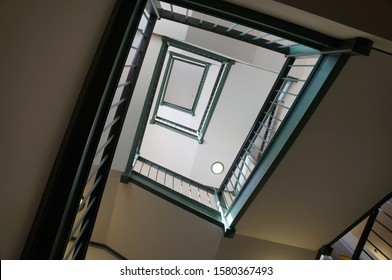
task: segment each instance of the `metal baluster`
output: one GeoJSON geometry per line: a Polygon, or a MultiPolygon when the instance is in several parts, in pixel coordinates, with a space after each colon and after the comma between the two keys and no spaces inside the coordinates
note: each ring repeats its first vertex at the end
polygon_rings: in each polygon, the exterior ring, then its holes
{"type": "Polygon", "coordinates": [[[236,23],[234,24],[229,28],[224,32],[229,32],[235,28],[238,24],[236,23]]]}
{"type": "Polygon", "coordinates": [[[254,30],[253,28],[249,28],[249,29],[241,33],[239,36],[243,36],[254,30]]]}

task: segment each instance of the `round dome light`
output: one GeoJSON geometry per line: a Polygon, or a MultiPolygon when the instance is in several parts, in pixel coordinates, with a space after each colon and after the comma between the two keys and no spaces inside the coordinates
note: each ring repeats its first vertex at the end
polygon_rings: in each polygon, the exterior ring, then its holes
{"type": "Polygon", "coordinates": [[[214,162],[211,167],[212,172],[215,174],[220,174],[222,173],[224,169],[224,165],[220,162],[214,162]]]}

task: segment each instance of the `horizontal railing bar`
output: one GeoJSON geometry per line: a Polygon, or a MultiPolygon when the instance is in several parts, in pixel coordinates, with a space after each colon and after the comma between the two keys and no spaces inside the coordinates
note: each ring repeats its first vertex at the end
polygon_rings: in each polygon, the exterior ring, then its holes
{"type": "Polygon", "coordinates": [[[205,14],[203,14],[200,20],[199,24],[201,24],[203,21],[205,17],[205,14]]]}
{"type": "Polygon", "coordinates": [[[379,208],[379,211],[384,215],[391,219],[392,219],[392,216],[384,211],[382,208],[379,208]]]}
{"type": "Polygon", "coordinates": [[[306,80],[297,79],[297,78],[288,77],[285,77],[281,79],[287,81],[300,82],[306,82],[306,80]]]}
{"type": "Polygon", "coordinates": [[[79,227],[85,217],[92,207],[95,202],[96,198],[94,197],[90,202],[87,208],[80,217],[77,222],[73,228],[73,229],[69,237],[69,241],[72,238],[76,231],[79,227]]]}
{"type": "Polygon", "coordinates": [[[260,35],[253,38],[252,39],[253,41],[258,40],[265,37],[269,36],[271,34],[266,33],[264,33],[260,35]]]}
{"type": "Polygon", "coordinates": [[[64,257],[63,259],[65,260],[69,260],[68,259],[70,255],[74,249],[76,245],[75,241],[80,239],[80,237],[76,239],[71,243],[73,243],[69,249],[68,249],[67,253],[64,257]]]}
{"type": "Polygon", "coordinates": [[[82,201],[82,202],[79,207],[79,212],[82,209],[84,204],[86,203],[90,196],[92,192],[93,192],[100,182],[102,178],[102,175],[100,175],[95,181],[93,185],[89,190],[85,196],[84,197],[82,201]]]}
{"type": "Polygon", "coordinates": [[[290,107],[283,105],[277,102],[270,101],[270,103],[275,105],[278,106],[282,107],[288,110],[290,110],[290,107]]]}
{"type": "MultiPolygon", "coordinates": [[[[231,180],[231,176],[229,181],[233,189],[233,191],[235,194],[236,197],[238,194],[236,190],[236,187],[234,186],[232,181],[231,180]]],[[[231,192],[229,190],[226,191],[231,192]]]]}
{"type": "Polygon", "coordinates": [[[141,173],[143,169],[144,165],[144,162],[142,162],[142,164],[140,168],[139,173],[141,173]]]}
{"type": "Polygon", "coordinates": [[[226,30],[226,32],[229,32],[235,28],[235,27],[239,24],[235,23],[233,25],[226,30]]]}
{"type": "Polygon", "coordinates": [[[214,25],[213,28],[216,28],[221,20],[222,19],[218,19],[214,25]]]}
{"type": "Polygon", "coordinates": [[[288,48],[296,46],[300,46],[301,44],[296,43],[292,43],[294,44],[282,45],[277,48],[288,48]]]}
{"type": "Polygon", "coordinates": [[[112,140],[113,140],[114,136],[113,134],[110,138],[108,138],[106,142],[97,149],[94,157],[98,155],[112,140]]]}
{"type": "Polygon", "coordinates": [[[125,102],[126,100],[126,98],[124,98],[115,103],[111,105],[110,109],[111,109],[118,106],[119,105],[125,102]]]}
{"type": "Polygon", "coordinates": [[[265,112],[266,115],[270,116],[270,117],[275,119],[279,121],[280,122],[284,121],[283,120],[278,118],[278,117],[275,116],[268,112],[265,112]]]}
{"type": "Polygon", "coordinates": [[[143,15],[149,23],[150,21],[151,23],[149,16],[145,10],[143,11],[143,15]]]}
{"type": "MultiPolygon", "coordinates": [[[[76,243],[77,245],[80,238],[86,229],[90,221],[89,218],[83,226],[78,236],[75,240],[74,243],[76,247],[76,243]]],[[[74,252],[73,259],[75,259],[75,258],[78,254],[83,244],[83,243],[82,241],[79,245],[78,249],[74,252]]]]}
{"type": "MultiPolygon", "coordinates": [[[[252,144],[259,152],[261,155],[262,153],[262,151],[259,146],[256,145],[253,141],[249,140],[247,141],[252,144]]],[[[258,137],[266,144],[268,145],[269,143],[269,141],[265,139],[265,138],[258,134],[256,134],[257,136],[258,137]]]]}
{"type": "MultiPolygon", "coordinates": [[[[224,190],[221,195],[222,195],[222,197],[225,203],[225,205],[229,205],[228,201],[225,195],[224,194],[225,191],[227,192],[227,190],[225,190],[224,190]]],[[[232,202],[234,202],[232,198],[229,196],[229,197],[232,202]]],[[[231,203],[230,204],[231,206],[231,203]]]]}
{"type": "Polygon", "coordinates": [[[196,200],[192,197],[192,185],[189,184],[188,186],[189,194],[189,198],[194,199],[192,200],[196,200]]]}
{"type": "Polygon", "coordinates": [[[281,93],[282,93],[296,97],[299,95],[297,94],[296,94],[285,91],[280,90],[276,90],[276,92],[281,93]]]}
{"type": "MultiPolygon", "coordinates": [[[[233,204],[236,198],[236,193],[234,196],[231,191],[227,190],[226,191],[228,195],[229,195],[230,199],[232,202],[233,204]]],[[[233,186],[233,193],[235,189],[233,186]]]]}
{"type": "MultiPolygon", "coordinates": [[[[246,182],[247,179],[243,173],[242,170],[242,166],[241,169],[237,163],[236,166],[239,171],[240,175],[239,177],[241,177],[242,174],[242,176],[245,180],[246,182]]],[[[240,178],[237,179],[240,180],[240,178]]]]}
{"type": "Polygon", "coordinates": [[[83,242],[81,242],[78,247],[74,254],[73,255],[72,260],[75,260],[83,245],[83,242]]]}
{"type": "MultiPolygon", "coordinates": [[[[204,185],[192,180],[165,168],[161,166],[142,157],[139,157],[137,161],[144,162],[148,165],[150,165],[157,168],[159,170],[164,170],[161,172],[167,172],[169,173],[177,179],[181,180],[184,182],[188,183],[189,185],[193,185],[201,187],[203,190],[208,191],[214,191],[214,188],[207,186],[204,185]]],[[[155,181],[157,181],[156,178],[155,181]]]]}
{"type": "Polygon", "coordinates": [[[238,178],[235,174],[235,172],[233,172],[232,177],[233,175],[236,180],[236,183],[238,183],[242,190],[243,187],[239,181],[239,176],[238,178]]]}
{"type": "Polygon", "coordinates": [[[253,158],[249,151],[246,149],[244,149],[244,152],[248,154],[249,157],[253,163],[254,164],[256,165],[257,163],[253,158]]]}
{"type": "Polygon", "coordinates": [[[269,45],[267,44],[271,44],[286,40],[287,39],[281,38],[273,40],[272,40],[265,43],[265,44],[269,45]]]}
{"type": "Polygon", "coordinates": [[[392,248],[392,244],[391,244],[386,240],[378,233],[373,229],[371,229],[371,233],[372,232],[383,241],[390,247],[392,248]]]}
{"type": "Polygon", "coordinates": [[[143,35],[143,37],[146,37],[145,33],[143,29],[138,28],[138,32],[141,32],[139,33],[143,35]]]}
{"type": "Polygon", "coordinates": [[[251,173],[253,170],[252,168],[251,170],[246,162],[246,159],[243,159],[243,162],[244,164],[251,173]]]}
{"type": "Polygon", "coordinates": [[[392,233],[392,230],[390,229],[382,223],[377,219],[374,220],[388,231],[391,233],[392,233]]]}
{"type": "Polygon", "coordinates": [[[239,36],[243,36],[254,30],[254,28],[250,28],[240,34],[239,36]]]}
{"type": "Polygon", "coordinates": [[[207,192],[206,193],[208,204],[208,206],[212,208],[212,205],[210,199],[210,195],[209,194],[211,193],[207,192]]]}
{"type": "Polygon", "coordinates": [[[107,159],[108,157],[108,155],[106,155],[100,162],[97,167],[95,171],[90,174],[87,180],[87,183],[95,176],[99,169],[107,159]]]}
{"type": "Polygon", "coordinates": [[[120,116],[117,116],[113,121],[106,126],[105,127],[103,130],[103,132],[104,132],[116,123],[120,118],[120,116]]]}
{"type": "MultiPolygon", "coordinates": [[[[149,164],[148,174],[147,172],[147,177],[151,176],[150,175],[152,166],[150,165],[149,164]]],[[[144,163],[143,164],[144,166],[144,163]]]]}
{"type": "Polygon", "coordinates": [[[276,129],[275,129],[272,127],[265,124],[262,124],[263,128],[264,127],[269,131],[274,133],[275,134],[276,133],[276,129]]]}
{"type": "Polygon", "coordinates": [[[135,68],[138,66],[134,64],[130,64],[128,65],[124,65],[124,68],[135,68]]]}
{"type": "Polygon", "coordinates": [[[362,251],[370,258],[373,260],[375,259],[367,252],[367,251],[363,249],[362,251]]]}
{"type": "Polygon", "coordinates": [[[200,190],[199,186],[197,186],[198,194],[199,202],[202,203],[201,197],[200,194],[200,190]]]}
{"type": "Polygon", "coordinates": [[[293,65],[288,65],[288,67],[313,67],[316,65],[304,64],[291,64],[293,65]]]}
{"type": "MultiPolygon", "coordinates": [[[[250,144],[255,147],[257,152],[258,152],[259,155],[262,155],[263,151],[261,150],[259,146],[258,146],[253,142],[249,141],[250,144]]],[[[261,139],[263,139],[262,137],[261,139]]]]}
{"type": "Polygon", "coordinates": [[[130,84],[132,82],[130,81],[126,82],[125,82],[118,85],[117,88],[119,88],[130,84]]]}
{"type": "Polygon", "coordinates": [[[169,120],[164,119],[157,116],[156,115],[155,121],[163,123],[174,128],[180,129],[185,132],[189,131],[194,133],[198,132],[197,131],[191,128],[186,127],[186,126],[176,123],[172,122],[169,120]]]}
{"type": "Polygon", "coordinates": [[[388,256],[387,256],[374,244],[368,239],[367,238],[367,242],[371,244],[375,249],[387,259],[389,260],[388,256]]]}

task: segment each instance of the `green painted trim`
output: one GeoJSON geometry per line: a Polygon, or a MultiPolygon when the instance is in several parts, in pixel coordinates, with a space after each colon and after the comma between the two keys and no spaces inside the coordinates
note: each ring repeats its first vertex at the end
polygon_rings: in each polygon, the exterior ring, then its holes
{"type": "Polygon", "coordinates": [[[321,52],[317,50],[303,45],[297,45],[289,47],[289,51],[288,55],[296,57],[302,55],[308,55],[306,56],[313,55],[319,55],[320,53],[321,52]]]}
{"type": "Polygon", "coordinates": [[[175,57],[179,59],[187,60],[195,62],[195,64],[200,64],[197,66],[204,66],[211,65],[211,63],[192,57],[179,53],[178,53],[171,51],[170,51],[173,55],[175,57]]]}
{"type": "MultiPolygon", "coordinates": [[[[162,100],[162,96],[166,89],[168,81],[168,77],[170,76],[172,70],[173,64],[173,57],[171,53],[169,53],[168,63],[167,63],[162,81],[163,81],[160,87],[160,88],[157,99],[154,109],[152,117],[150,121],[151,125],[155,123],[155,119],[158,113],[159,108],[160,100],[162,100]]],[[[158,57],[157,65],[162,63],[162,68],[166,59],[168,46],[168,45],[163,42],[161,46],[165,45],[166,49],[165,53],[162,57],[158,57]]],[[[155,88],[158,86],[159,80],[160,75],[158,76],[153,75],[151,84],[155,84],[156,82],[156,86],[155,88]]],[[[155,96],[155,92],[151,93],[155,96]]]]}
{"type": "Polygon", "coordinates": [[[284,55],[289,54],[289,48],[276,42],[272,42],[263,38],[256,39],[254,38],[258,37],[250,34],[243,34],[243,32],[233,29],[228,31],[228,27],[213,23],[205,20],[200,24],[200,19],[175,13],[170,12],[172,11],[160,9],[160,14],[162,18],[197,28],[211,32],[237,40],[241,41],[276,52],[278,52],[284,55]]]}
{"type": "Polygon", "coordinates": [[[197,133],[197,131],[187,127],[181,125],[176,123],[169,120],[158,117],[156,117],[154,121],[154,124],[159,125],[175,132],[191,138],[197,140],[199,140],[197,133]],[[173,125],[171,125],[165,124],[164,122],[168,122],[173,125]],[[176,126],[184,128],[182,129],[184,130],[176,128],[176,126]]]}
{"type": "MultiPolygon", "coordinates": [[[[136,172],[132,172],[130,177],[130,181],[140,187],[184,209],[224,229],[224,224],[221,219],[221,214],[220,212],[205,205],[195,200],[173,190],[167,187],[163,187],[162,185],[147,177],[143,175],[136,172]]],[[[175,217],[172,218],[175,219],[175,217]]]]}
{"type": "Polygon", "coordinates": [[[207,130],[218,101],[220,96],[222,92],[233,63],[229,62],[231,63],[226,63],[221,66],[225,68],[221,69],[223,70],[221,76],[216,79],[215,89],[212,98],[212,102],[210,102],[206,109],[205,113],[205,117],[203,117],[204,121],[202,119],[202,121],[198,130],[199,132],[199,141],[203,142],[204,141],[204,137],[207,130]]]}
{"type": "MultiPolygon", "coordinates": [[[[198,102],[211,64],[198,59],[170,51],[167,65],[152,116],[150,120],[150,124],[159,124],[164,127],[195,139],[201,144],[204,142],[204,136],[219,98],[222,91],[232,65],[236,62],[233,60],[199,48],[167,37],[162,37],[162,44],[161,51],[165,45],[165,53],[159,56],[157,64],[149,89],[149,95],[150,91],[151,85],[155,85],[155,91],[159,81],[160,74],[155,73],[156,68],[162,69],[169,46],[177,48],[214,60],[221,62],[222,66],[217,78],[216,79],[214,89],[211,94],[210,101],[205,110],[198,129],[196,133],[192,132],[195,130],[189,128],[189,131],[185,131],[163,123],[158,121],[158,114],[159,106],[164,104],[163,100],[168,81],[175,56],[200,63],[205,64],[207,68],[205,70],[202,81],[199,86],[197,102],[198,102]]],[[[185,129],[188,128],[166,119],[163,121],[172,123],[175,126],[180,126],[185,129]]],[[[195,111],[197,105],[195,102],[194,107],[195,111]]],[[[179,109],[180,105],[175,108],[179,109]]],[[[130,160],[128,162],[129,165],[130,160]]]]}
{"type": "Polygon", "coordinates": [[[148,121],[148,117],[150,113],[151,107],[154,99],[155,93],[163,65],[165,56],[168,48],[167,44],[162,44],[158,56],[156,66],[155,66],[150,85],[145,100],[137,129],[135,133],[135,137],[133,142],[128,160],[125,171],[123,173],[124,179],[122,175],[122,182],[125,181],[125,177],[129,175],[133,168],[135,157],[139,152],[140,147],[142,142],[146,126],[148,121]]]}
{"type": "Polygon", "coordinates": [[[296,42],[320,50],[325,47],[337,47],[340,41],[333,37],[327,35],[301,26],[278,18],[224,1],[218,0],[162,0],[162,1],[199,12],[246,26],[262,31],[281,38],[285,38],[291,41],[296,42]]]}
{"type": "Polygon", "coordinates": [[[264,154],[262,159],[255,169],[246,186],[241,191],[235,202],[231,206],[226,214],[227,223],[234,226],[261,189],[290,147],[294,142],[296,138],[311,116],[313,112],[321,101],[347,61],[349,57],[345,55],[339,56],[322,56],[314,69],[310,77],[302,89],[300,95],[293,105],[284,123],[282,123],[264,154]]]}
{"type": "MultiPolygon", "coordinates": [[[[163,79],[163,86],[160,91],[158,99],[160,102],[156,104],[156,112],[158,110],[157,106],[161,105],[170,107],[174,109],[179,110],[192,115],[195,116],[195,113],[199,99],[203,89],[208,72],[211,63],[206,62],[195,58],[171,51],[170,52],[169,60],[167,65],[170,69],[166,68],[165,75],[163,79]],[[181,61],[185,63],[188,63],[197,67],[205,68],[204,69],[198,88],[194,101],[191,108],[186,108],[169,102],[165,102],[165,100],[167,85],[170,79],[173,65],[176,60],[181,61]]],[[[156,114],[152,117],[155,118],[156,114]]]]}
{"type": "Polygon", "coordinates": [[[164,36],[163,36],[161,40],[165,42],[170,46],[176,47],[186,51],[188,51],[213,60],[218,61],[222,63],[234,63],[234,60],[228,58],[209,51],[197,47],[168,37],[164,36]]]}

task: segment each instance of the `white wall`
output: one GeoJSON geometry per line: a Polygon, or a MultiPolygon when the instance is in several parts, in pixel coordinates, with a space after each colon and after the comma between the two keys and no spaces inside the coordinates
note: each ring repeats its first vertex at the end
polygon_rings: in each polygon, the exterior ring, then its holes
{"type": "Polygon", "coordinates": [[[0,2],[0,107],[0,128],[4,132],[0,138],[0,168],[1,172],[0,205],[0,222],[2,226],[0,233],[0,259],[14,259],[19,257],[37,209],[39,202],[77,98],[115,1],[111,0],[98,1],[88,0],[52,1],[48,0],[36,1],[19,1],[5,0],[0,2]]]}

